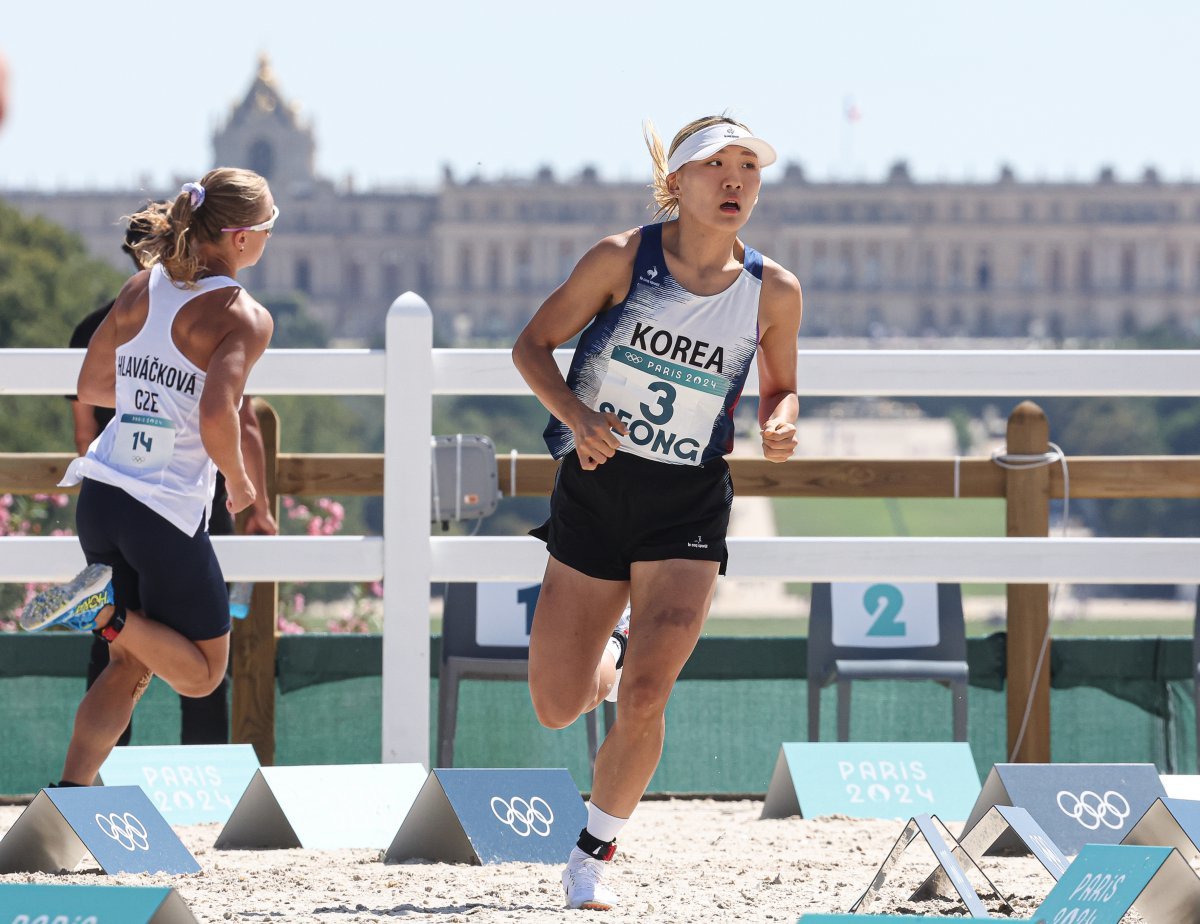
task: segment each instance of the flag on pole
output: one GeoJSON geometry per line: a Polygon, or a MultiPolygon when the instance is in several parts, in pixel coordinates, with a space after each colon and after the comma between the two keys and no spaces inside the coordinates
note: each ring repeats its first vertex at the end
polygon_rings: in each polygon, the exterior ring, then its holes
{"type": "Polygon", "coordinates": [[[844,100],[844,116],[847,122],[852,124],[860,121],[862,117],[862,113],[852,97],[846,97],[844,100]]]}

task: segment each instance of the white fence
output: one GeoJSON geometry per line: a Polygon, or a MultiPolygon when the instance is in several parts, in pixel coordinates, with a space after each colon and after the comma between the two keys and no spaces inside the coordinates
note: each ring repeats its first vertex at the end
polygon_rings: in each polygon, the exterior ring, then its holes
{"type": "MultiPolygon", "coordinates": [[[[524,580],[541,578],[545,547],[530,538],[431,537],[429,533],[431,402],[432,395],[525,395],[529,393],[505,350],[433,350],[431,311],[420,297],[408,292],[392,305],[386,321],[386,350],[269,350],[251,375],[247,391],[254,394],[383,395],[385,399],[384,537],[218,537],[213,541],[228,580],[384,581],[383,761],[429,761],[428,596],[430,581],[524,580]]],[[[766,538],[730,540],[730,577],[792,580],[1129,583],[1190,583],[1200,577],[1200,539],[1110,539],[766,538]]],[[[798,368],[800,396],[1200,396],[1200,353],[1188,351],[934,351],[801,351],[798,368]]],[[[59,395],[73,393],[82,352],[69,350],[0,350],[0,395],[59,395]]],[[[83,562],[74,538],[0,538],[0,581],[61,580],[75,573],[83,562]]],[[[745,394],[757,394],[757,379],[752,377],[745,394]]],[[[560,350],[558,361],[564,370],[570,354],[560,350]]]]}

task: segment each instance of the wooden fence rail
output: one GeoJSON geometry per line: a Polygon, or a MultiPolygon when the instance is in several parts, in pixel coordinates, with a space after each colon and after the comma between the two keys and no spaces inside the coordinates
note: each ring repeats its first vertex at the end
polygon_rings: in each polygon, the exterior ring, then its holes
{"type": "MultiPolygon", "coordinates": [[[[989,458],[893,459],[800,458],[778,465],[757,458],[730,458],[736,493],[744,496],[834,498],[1006,498],[1008,537],[1047,537],[1049,501],[1064,497],[1064,477],[1059,463],[1023,470],[1005,469],[989,458]]],[[[1048,622],[1048,588],[1044,585],[1010,585],[1008,589],[1008,744],[1017,761],[1050,761],[1049,660],[1038,670],[1039,652],[1048,622]]],[[[231,656],[234,679],[232,740],[253,743],[263,764],[272,764],[275,744],[274,695],[277,584],[257,586],[249,618],[235,624],[231,656]]],[[[278,452],[278,420],[273,410],[259,399],[258,408],[268,452],[268,491],[276,510],[281,495],[372,496],[384,492],[383,454],[287,454],[278,452]]],[[[1200,498],[1200,456],[1068,457],[1070,497],[1075,498],[1200,498]]],[[[0,492],[27,495],[64,491],[56,486],[72,454],[0,453],[0,492]]],[[[547,455],[500,454],[497,459],[501,490],[508,496],[546,496],[551,489],[557,463],[547,455]]],[[[1039,454],[1048,450],[1048,424],[1039,406],[1024,401],[1009,419],[1008,448],[1011,453],[1039,454]]]]}
{"type": "MultiPolygon", "coordinates": [[[[729,460],[738,496],[853,498],[953,498],[955,459],[868,459],[802,458],[779,464],[756,459],[734,457],[729,460]]],[[[1072,456],[1068,458],[1071,498],[1107,499],[1200,497],[1200,456],[1072,456]]],[[[383,454],[298,454],[282,453],[278,456],[277,479],[280,495],[374,496],[383,494],[383,454]]],[[[0,493],[26,494],[76,491],[55,487],[73,454],[31,454],[0,453],[0,493]]],[[[557,464],[549,455],[523,454],[517,455],[515,490],[510,478],[510,455],[498,455],[499,485],[506,496],[548,496],[557,464]]],[[[1005,498],[1006,471],[988,458],[962,457],[959,461],[959,498],[1005,498]]],[[[1063,498],[1063,474],[1057,464],[1048,468],[1050,498],[1063,498]]]]}

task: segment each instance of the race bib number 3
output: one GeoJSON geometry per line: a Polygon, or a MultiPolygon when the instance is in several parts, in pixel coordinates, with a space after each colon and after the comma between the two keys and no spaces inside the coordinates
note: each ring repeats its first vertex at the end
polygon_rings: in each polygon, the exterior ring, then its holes
{"type": "Polygon", "coordinates": [[[123,414],[120,419],[110,460],[116,465],[141,472],[158,470],[166,467],[172,456],[175,439],[175,428],[172,420],[141,414],[123,414]]]}
{"type": "Polygon", "coordinates": [[[620,439],[624,447],[641,456],[668,462],[698,465],[722,408],[731,383],[724,376],[667,361],[631,347],[619,346],[613,349],[606,376],[597,397],[596,410],[616,415],[628,428],[628,435],[620,439]]]}

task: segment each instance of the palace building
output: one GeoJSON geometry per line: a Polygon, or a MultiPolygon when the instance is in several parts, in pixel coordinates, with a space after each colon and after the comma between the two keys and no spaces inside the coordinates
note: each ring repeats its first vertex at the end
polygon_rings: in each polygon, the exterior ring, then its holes
{"type": "MultiPolygon", "coordinates": [[[[798,274],[805,291],[805,337],[907,336],[1109,338],[1151,331],[1200,334],[1200,183],[1163,181],[1149,168],[1135,181],[1120,181],[1107,169],[1092,182],[1024,182],[1005,169],[990,183],[917,183],[900,162],[879,182],[813,182],[795,162],[775,168],[743,237],[798,274]]],[[[561,282],[584,251],[603,235],[651,220],[650,197],[645,184],[606,181],[595,168],[562,178],[545,168],[521,179],[456,178],[447,171],[437,189],[353,189],[318,176],[313,165],[316,139],[295,105],[286,99],[265,56],[248,91],[213,136],[214,163],[250,167],[268,177],[284,217],[264,261],[245,276],[249,288],[262,300],[300,297],[337,340],[368,341],[381,335],[385,310],[395,296],[410,288],[424,296],[433,308],[440,343],[455,344],[509,342],[548,293],[561,282]]],[[[0,192],[0,197],[26,213],[44,216],[80,234],[93,254],[125,270],[118,220],[148,198],[169,195],[173,190],[0,192]]]]}

